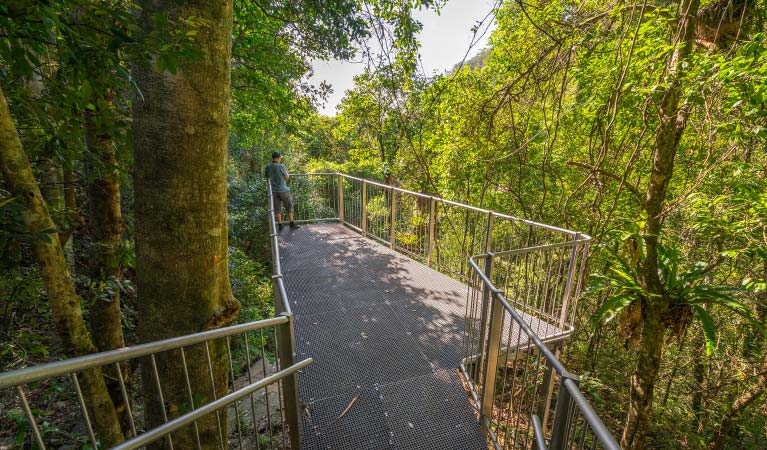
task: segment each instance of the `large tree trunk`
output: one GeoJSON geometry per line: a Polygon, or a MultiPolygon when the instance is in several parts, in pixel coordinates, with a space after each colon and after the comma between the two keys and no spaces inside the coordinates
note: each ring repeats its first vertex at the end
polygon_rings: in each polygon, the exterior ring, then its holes
{"type": "MultiPolygon", "coordinates": [[[[151,15],[159,11],[167,12],[171,18],[195,16],[209,21],[210,25],[196,34],[196,46],[206,53],[201,61],[181,64],[176,74],[159,73],[149,67],[137,67],[135,78],[145,100],[136,100],[134,108],[134,125],[137,282],[140,338],[146,342],[195,332],[230,324],[239,310],[239,303],[233,298],[228,276],[228,244],[226,176],[232,11],[231,0],[216,1],[145,0],[140,2],[144,23],[151,27],[151,15]]],[[[171,418],[190,407],[179,353],[161,354],[158,361],[165,405],[159,404],[149,366],[142,366],[147,423],[151,426],[161,423],[163,406],[171,418]]],[[[212,390],[205,351],[198,346],[186,352],[193,392],[198,396],[194,406],[210,402],[212,390]]],[[[227,388],[226,344],[217,341],[210,349],[216,395],[220,396],[227,388]]],[[[217,448],[221,431],[226,442],[226,417],[220,419],[224,429],[219,431],[217,418],[212,416],[198,422],[202,448],[217,448]]],[[[195,448],[193,428],[189,427],[173,435],[175,448],[195,448]]]]}
{"type": "MultiPolygon", "coordinates": [[[[13,123],[4,93],[0,89],[0,169],[9,190],[23,202],[25,209],[23,220],[30,233],[45,234],[46,238],[35,240],[32,244],[32,249],[37,260],[56,325],[66,352],[71,355],[82,355],[95,352],[96,348],[83,320],[80,297],[76,294],[67,266],[57,233],[26,154],[22,147],[16,127],[13,123]]],[[[109,447],[123,441],[123,436],[117,418],[117,414],[109,396],[100,369],[82,371],[79,377],[81,386],[102,443],[109,447]]]]}
{"type": "MultiPolygon", "coordinates": [[[[87,152],[85,165],[88,173],[87,191],[89,214],[88,224],[91,238],[88,266],[88,275],[102,286],[111,286],[100,290],[90,309],[90,323],[96,345],[100,352],[124,347],[124,341],[121,318],[120,297],[120,290],[115,284],[122,276],[120,252],[122,222],[117,161],[111,136],[104,129],[108,130],[109,111],[87,111],[85,115],[86,143],[87,152]]],[[[129,430],[128,409],[124,403],[121,388],[113,366],[106,369],[108,377],[107,385],[113,402],[120,416],[123,430],[129,430]]],[[[130,379],[125,371],[123,379],[130,379]]]]}
{"type": "Polygon", "coordinates": [[[671,320],[670,302],[658,273],[658,246],[662,230],[663,208],[669,184],[674,172],[674,161],[682,134],[686,126],[688,112],[685,105],[680,105],[682,92],[681,79],[693,46],[695,31],[694,20],[701,0],[683,0],[680,5],[673,51],[667,64],[664,90],[659,107],[659,123],[655,141],[653,168],[643,203],[647,218],[642,234],[646,252],[644,261],[638,267],[639,282],[646,294],[640,301],[642,334],[637,365],[631,380],[630,404],[620,446],[625,450],[640,450],[644,448],[646,428],[652,408],[653,395],[661,365],[665,339],[671,320]]]}

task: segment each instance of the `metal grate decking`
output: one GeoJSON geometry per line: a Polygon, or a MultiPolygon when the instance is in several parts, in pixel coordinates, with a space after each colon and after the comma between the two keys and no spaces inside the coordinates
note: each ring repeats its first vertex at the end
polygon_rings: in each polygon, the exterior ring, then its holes
{"type": "MultiPolygon", "coordinates": [[[[298,359],[313,358],[315,362],[298,376],[300,399],[305,404],[303,418],[304,448],[308,450],[412,449],[477,450],[489,448],[457,371],[460,365],[468,287],[460,282],[373,241],[361,237],[341,224],[312,224],[295,231],[285,230],[280,235],[280,248],[285,285],[296,317],[295,328],[298,359]]],[[[560,331],[544,327],[544,335],[560,331]]]]}

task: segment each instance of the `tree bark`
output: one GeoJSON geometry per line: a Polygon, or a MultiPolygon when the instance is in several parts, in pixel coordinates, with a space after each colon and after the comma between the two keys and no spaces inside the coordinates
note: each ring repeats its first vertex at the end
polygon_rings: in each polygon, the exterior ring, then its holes
{"type": "MultiPolygon", "coordinates": [[[[144,342],[197,332],[230,324],[239,310],[239,304],[233,297],[228,275],[227,176],[227,136],[228,132],[232,10],[231,0],[216,1],[146,0],[140,2],[143,23],[150,28],[152,13],[167,12],[172,19],[194,16],[207,20],[211,24],[196,35],[194,44],[205,53],[204,59],[181,64],[176,74],[157,72],[149,67],[136,67],[135,78],[144,98],[134,103],[134,124],[137,284],[140,339],[144,342]]],[[[177,352],[158,355],[158,363],[165,405],[158,403],[150,365],[142,365],[147,424],[151,427],[161,422],[163,406],[171,419],[190,408],[180,356],[177,352]]],[[[193,407],[210,402],[212,390],[205,349],[197,346],[186,351],[192,390],[198,398],[193,407]]],[[[222,395],[227,387],[227,360],[225,343],[218,341],[209,346],[216,396],[222,395]]],[[[197,422],[203,449],[218,448],[219,439],[226,440],[226,417],[221,418],[224,430],[218,429],[216,416],[210,416],[197,422]]],[[[195,448],[195,434],[191,426],[173,435],[174,447],[179,448],[195,448]]]]}
{"type": "MultiPolygon", "coordinates": [[[[76,204],[75,179],[73,171],[71,167],[63,167],[64,196],[64,203],[70,222],[75,223],[79,218],[79,216],[76,204]]],[[[70,273],[74,273],[75,269],[74,240],[74,225],[73,230],[69,230],[65,240],[62,244],[70,273]]]]}
{"type": "MultiPolygon", "coordinates": [[[[120,251],[122,223],[118,174],[118,165],[113,141],[104,125],[109,119],[110,111],[86,111],[85,116],[86,146],[86,167],[88,174],[87,192],[89,213],[88,223],[91,239],[88,264],[88,275],[94,280],[107,285],[111,283],[111,289],[102,289],[92,303],[90,310],[90,323],[95,343],[100,352],[124,347],[124,339],[122,327],[119,288],[113,285],[122,277],[120,251]]],[[[124,402],[119,382],[114,372],[115,368],[111,366],[105,370],[108,376],[107,387],[121,420],[122,428],[126,433],[129,429],[128,410],[124,402]]],[[[130,379],[125,371],[123,379],[130,379]]]]}
{"type": "MultiPolygon", "coordinates": [[[[0,89],[0,168],[9,191],[23,202],[25,209],[23,220],[30,233],[45,234],[46,238],[35,240],[31,246],[38,263],[57,329],[67,354],[82,355],[95,352],[96,348],[83,320],[80,297],[75,292],[56,230],[38,185],[34,177],[30,163],[22,147],[17,130],[12,120],[4,93],[0,89]]],[[[108,394],[100,368],[81,372],[79,376],[81,387],[97,430],[103,444],[109,447],[124,441],[114,407],[108,394]]]]}
{"type": "MultiPolygon", "coordinates": [[[[111,137],[100,129],[95,123],[93,113],[85,113],[86,135],[88,183],[87,188],[89,215],[88,223],[92,242],[89,261],[89,275],[98,281],[109,282],[119,278],[122,273],[119,253],[122,223],[119,186],[117,170],[117,161],[111,137]]],[[[124,343],[120,317],[120,303],[119,290],[113,289],[111,294],[96,299],[91,308],[92,327],[96,346],[102,351],[123,347],[124,343]]]]}
{"type": "Polygon", "coordinates": [[[662,229],[662,215],[669,184],[674,172],[674,162],[681,137],[687,122],[686,105],[680,105],[682,92],[681,79],[689,56],[692,50],[695,34],[695,18],[701,0],[683,0],[680,5],[674,48],[666,67],[665,90],[662,95],[659,108],[659,123],[655,141],[653,167],[646,192],[644,207],[647,217],[642,234],[646,252],[644,261],[639,264],[638,277],[645,294],[640,300],[642,329],[637,364],[631,379],[630,405],[620,444],[624,450],[640,450],[644,448],[646,428],[652,408],[654,390],[663,356],[664,342],[670,322],[670,301],[658,273],[658,247],[662,229]]]}

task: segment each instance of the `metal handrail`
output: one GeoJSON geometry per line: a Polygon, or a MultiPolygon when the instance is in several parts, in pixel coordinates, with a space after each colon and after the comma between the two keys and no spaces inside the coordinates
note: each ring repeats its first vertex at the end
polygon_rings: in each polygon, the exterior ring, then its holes
{"type": "MultiPolygon", "coordinates": [[[[525,334],[548,363],[561,378],[560,387],[550,447],[542,441],[544,433],[540,417],[536,414],[530,414],[537,449],[564,449],[567,435],[573,422],[573,408],[569,405],[574,402],[583,418],[602,447],[607,450],[620,450],[620,446],[578,387],[579,378],[567,370],[552,351],[532,329],[518,312],[506,299],[502,289],[498,289],[485,272],[478,266],[477,259],[484,258],[489,262],[497,254],[492,252],[484,255],[475,255],[470,258],[470,265],[488,293],[491,304],[501,306],[511,317],[525,334]]],[[[479,404],[478,408],[482,421],[495,447],[500,448],[496,434],[491,429],[491,418],[487,415],[488,407],[492,410],[492,405],[485,404],[492,401],[495,388],[484,386],[484,398],[473,397],[479,404]]],[[[489,360],[496,357],[489,349],[494,338],[497,346],[500,336],[489,336],[488,341],[488,348],[482,351],[490,353],[485,357],[489,360]]],[[[493,317],[499,314],[492,305],[486,305],[490,311],[488,321],[492,323],[493,317]]],[[[474,391],[474,384],[467,378],[471,390],[474,391]]],[[[469,374],[462,368],[465,376],[469,374]]],[[[485,383],[490,369],[487,370],[485,383]]]]}
{"type": "Polygon", "coordinates": [[[548,361],[557,371],[560,375],[570,378],[574,377],[555,356],[551,350],[547,347],[536,333],[530,327],[514,307],[511,306],[502,294],[502,290],[496,288],[483,271],[479,267],[474,258],[482,257],[487,258],[487,255],[476,255],[470,258],[470,264],[490,291],[511,316],[520,327],[531,339],[535,345],[548,361]]]}
{"type": "Polygon", "coordinates": [[[37,365],[9,372],[0,372],[0,390],[27,384],[44,379],[60,376],[93,368],[121,362],[161,352],[189,346],[212,340],[246,332],[288,323],[290,318],[283,316],[212,330],[197,333],[98,353],[90,354],[59,361],[37,365]]]}
{"type": "Polygon", "coordinates": [[[231,393],[155,428],[139,435],[112,448],[111,450],[134,450],[142,447],[190,424],[201,418],[225,407],[267,386],[294,374],[312,363],[312,358],[308,358],[280,371],[270,375],[252,384],[231,393]]]}
{"type": "Polygon", "coordinates": [[[362,182],[371,185],[387,189],[391,189],[398,192],[416,196],[423,198],[428,198],[440,202],[451,205],[486,214],[491,213],[498,218],[510,220],[527,225],[531,225],[554,231],[571,235],[579,235],[588,241],[592,238],[589,235],[562,228],[517,217],[474,206],[463,203],[445,199],[440,197],[409,190],[395,186],[371,180],[336,172],[334,173],[307,173],[291,175],[292,176],[321,175],[331,175],[362,182]]]}
{"type": "Polygon", "coordinates": [[[283,276],[281,267],[279,247],[279,240],[276,222],[274,216],[274,199],[271,184],[267,180],[266,184],[267,188],[268,206],[268,218],[270,237],[270,243],[272,250],[272,256],[273,272],[272,277],[274,281],[275,291],[275,298],[279,295],[281,305],[276,305],[281,307],[281,312],[291,316],[293,314],[284,284],[283,276]]]}

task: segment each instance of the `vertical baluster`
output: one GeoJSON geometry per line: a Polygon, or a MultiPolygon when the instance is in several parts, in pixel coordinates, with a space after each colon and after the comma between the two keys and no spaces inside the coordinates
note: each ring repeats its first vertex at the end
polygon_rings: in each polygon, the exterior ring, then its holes
{"type": "MultiPolygon", "coordinates": [[[[204,341],[204,346],[206,354],[206,358],[208,369],[211,388],[212,399],[216,401],[217,397],[216,388],[213,370],[208,341],[204,341]]],[[[224,450],[228,447],[224,443],[224,439],[220,415],[218,410],[215,412],[216,416],[217,424],[219,435],[219,441],[221,449],[224,450]]]]}
{"type": "MultiPolygon", "coordinates": [[[[184,347],[181,347],[180,350],[182,365],[184,372],[185,382],[187,390],[188,399],[190,406],[191,410],[195,410],[196,408],[189,376],[188,367],[186,359],[184,347]]],[[[193,424],[195,435],[196,446],[198,450],[201,450],[201,445],[199,433],[199,428],[196,420],[193,424]]]]}
{"type": "Polygon", "coordinates": [[[341,174],[338,174],[337,177],[338,201],[338,207],[339,219],[340,223],[344,224],[344,197],[343,178],[341,174]]]}
{"type": "MultiPolygon", "coordinates": [[[[163,395],[155,355],[151,353],[150,358],[154,381],[158,393],[158,397],[160,401],[160,407],[164,423],[168,422],[167,414],[165,406],[164,395],[163,395]]],[[[168,434],[167,437],[170,449],[173,450],[173,442],[171,434],[168,434]]]]}
{"type": "MultiPolygon", "coordinates": [[[[256,413],[256,406],[254,397],[255,393],[251,393],[249,396],[251,404],[251,413],[253,424],[253,429],[254,439],[256,442],[256,450],[260,450],[260,443],[258,431],[258,427],[256,413]]],[[[253,385],[252,374],[252,364],[249,348],[248,336],[246,332],[243,336],[244,337],[245,345],[247,368],[248,385],[253,385]]],[[[263,329],[260,330],[260,337],[263,341],[263,329]]]]}
{"type": "MultiPolygon", "coordinates": [[[[271,411],[269,395],[268,386],[264,386],[264,395],[266,403],[267,415],[267,425],[268,427],[270,447],[272,446],[274,441],[273,436],[273,430],[271,418],[271,411]]],[[[268,371],[266,363],[266,359],[265,342],[263,332],[261,329],[261,355],[263,374],[265,378],[268,374],[268,371]]],[[[275,335],[275,339],[277,339],[276,330],[273,330],[275,335]]]]}
{"type": "Polygon", "coordinates": [[[125,383],[123,374],[119,363],[115,363],[115,369],[117,373],[119,383],[123,400],[126,408],[126,412],[129,420],[129,424],[131,428],[132,436],[137,436],[133,414],[130,403],[125,383]]]}
{"type": "Polygon", "coordinates": [[[97,444],[94,432],[93,431],[91,422],[78,379],[76,373],[72,373],[70,376],[73,382],[75,389],[78,402],[85,422],[87,433],[92,445],[93,449],[97,449],[97,444]]]}
{"type": "Polygon", "coordinates": [[[367,183],[363,178],[361,188],[361,225],[360,227],[362,231],[362,236],[365,237],[367,233],[367,183]]]}
{"type": "Polygon", "coordinates": [[[391,186],[389,190],[390,192],[390,247],[393,250],[395,246],[396,234],[396,191],[391,186]]]}
{"type": "Polygon", "coordinates": [[[435,197],[431,196],[429,199],[430,208],[429,206],[428,240],[427,259],[429,267],[433,267],[433,257],[435,242],[435,236],[436,214],[437,202],[435,197]]]}
{"type": "MultiPolygon", "coordinates": [[[[235,382],[236,382],[235,377],[232,357],[230,337],[227,335],[226,340],[228,361],[229,363],[229,370],[231,377],[232,389],[236,389],[235,382]]],[[[242,432],[240,420],[239,400],[234,402],[236,426],[237,430],[239,446],[240,450],[244,449],[242,437],[242,432]]]]}
{"type": "Polygon", "coordinates": [[[26,416],[33,435],[35,441],[40,450],[45,450],[46,448],[44,444],[42,436],[37,425],[33,414],[25,394],[22,386],[17,386],[16,388],[21,404],[26,416]]]}

